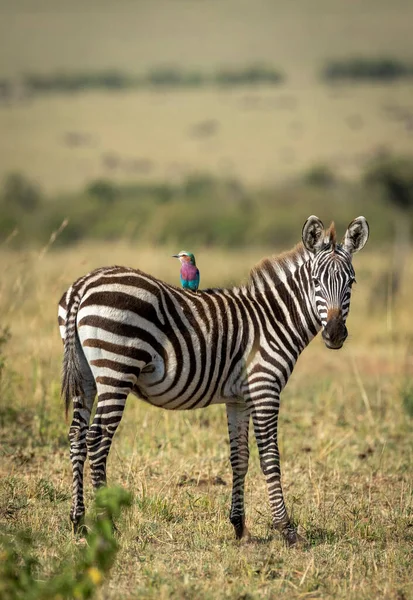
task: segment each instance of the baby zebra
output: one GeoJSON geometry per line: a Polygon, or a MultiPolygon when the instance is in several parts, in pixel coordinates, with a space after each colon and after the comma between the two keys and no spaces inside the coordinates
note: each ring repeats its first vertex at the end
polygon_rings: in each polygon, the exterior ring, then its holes
{"type": "Polygon", "coordinates": [[[112,439],[121,420],[127,397],[131,393],[156,406],[171,410],[187,410],[222,403],[226,405],[233,481],[230,517],[237,539],[246,534],[244,500],[244,485],[249,455],[248,435],[251,416],[258,447],[261,467],[266,479],[274,528],[279,530],[288,544],[294,544],[299,538],[290,520],[283,500],[277,430],[280,394],[291,374],[299,355],[320,330],[326,347],[339,350],[347,337],[346,320],[350,305],[351,288],[356,279],[351,256],[364,247],[369,235],[367,220],[361,216],[351,222],[341,243],[337,243],[334,224],[325,232],[323,223],[312,215],[304,224],[301,243],[287,253],[262,260],[251,272],[247,284],[229,289],[207,289],[196,293],[170,285],[138,270],[116,266],[100,268],[77,280],[63,296],[59,304],[59,324],[64,346],[62,392],[68,409],[73,402],[73,418],[69,434],[73,475],[73,501],[70,516],[76,532],[84,517],[83,480],[84,463],[88,453],[94,489],[106,483],[106,463],[112,439]],[[96,394],[98,406],[91,426],[89,421],[96,394]]]}

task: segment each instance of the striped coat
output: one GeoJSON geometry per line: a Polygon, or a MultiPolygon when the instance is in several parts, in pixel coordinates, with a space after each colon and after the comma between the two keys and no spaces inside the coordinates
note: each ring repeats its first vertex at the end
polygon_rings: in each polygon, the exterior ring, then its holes
{"type": "Polygon", "coordinates": [[[341,244],[337,244],[334,226],[325,232],[322,222],[311,216],[304,226],[302,243],[284,255],[263,260],[252,272],[246,285],[229,289],[212,289],[194,292],[176,288],[138,270],[117,266],[98,269],[76,281],[63,296],[59,305],[59,321],[64,347],[62,390],[68,407],[73,403],[73,419],[69,434],[73,472],[73,500],[71,516],[75,529],[81,524],[85,510],[83,500],[83,468],[87,453],[90,460],[93,484],[96,488],[106,482],[106,461],[113,436],[121,419],[127,396],[131,393],[156,406],[172,410],[205,407],[214,403],[226,403],[230,442],[233,486],[230,518],[237,537],[245,536],[244,483],[248,465],[248,439],[249,423],[252,418],[262,469],[267,481],[274,527],[280,530],[289,544],[295,543],[299,537],[288,516],[282,494],[280,464],[277,440],[277,427],[280,393],[287,382],[300,353],[322,328],[325,344],[331,348],[340,348],[347,335],[345,323],[349,307],[351,287],[354,277],[351,256],[365,245],[368,235],[368,225],[362,216],[351,223],[341,244]],[[98,398],[94,421],[88,424],[96,393],[98,398]]]}

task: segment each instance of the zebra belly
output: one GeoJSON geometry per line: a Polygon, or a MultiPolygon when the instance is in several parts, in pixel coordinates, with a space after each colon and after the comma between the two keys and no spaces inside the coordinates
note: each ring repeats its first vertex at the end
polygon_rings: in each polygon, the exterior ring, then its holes
{"type": "Polygon", "coordinates": [[[168,395],[162,396],[151,397],[147,395],[142,387],[136,384],[130,392],[139,399],[144,401],[153,406],[170,410],[189,410],[197,408],[204,408],[207,406],[215,404],[226,404],[230,402],[239,403],[239,398],[227,398],[218,395],[212,398],[211,400],[205,395],[197,400],[191,399],[183,403],[179,398],[177,399],[174,397],[170,399],[168,395]]]}
{"type": "Polygon", "coordinates": [[[132,389],[132,393],[153,405],[171,410],[185,410],[204,407],[211,404],[224,403],[228,400],[222,395],[223,381],[216,382],[214,389],[209,386],[205,386],[202,381],[190,379],[188,369],[181,368],[177,365],[166,365],[159,361],[155,361],[142,370],[140,377],[132,389]]]}

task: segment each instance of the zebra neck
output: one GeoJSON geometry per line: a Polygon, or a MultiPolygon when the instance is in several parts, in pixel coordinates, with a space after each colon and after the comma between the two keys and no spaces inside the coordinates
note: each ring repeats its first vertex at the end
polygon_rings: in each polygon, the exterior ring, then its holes
{"type": "Polygon", "coordinates": [[[300,263],[295,263],[293,269],[273,269],[270,262],[266,263],[264,268],[255,271],[249,283],[248,291],[258,304],[266,307],[266,313],[268,321],[275,333],[281,329],[288,331],[295,341],[298,355],[321,329],[321,324],[316,309],[314,292],[310,274],[310,258],[300,254],[300,263]]]}

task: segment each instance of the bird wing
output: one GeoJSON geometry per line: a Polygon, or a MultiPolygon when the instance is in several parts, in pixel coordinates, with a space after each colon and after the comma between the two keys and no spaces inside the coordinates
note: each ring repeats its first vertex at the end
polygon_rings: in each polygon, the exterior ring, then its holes
{"type": "Polygon", "coordinates": [[[181,269],[180,276],[181,285],[184,287],[191,287],[191,289],[197,289],[199,285],[200,277],[200,273],[197,267],[194,271],[190,269],[181,269]]]}

